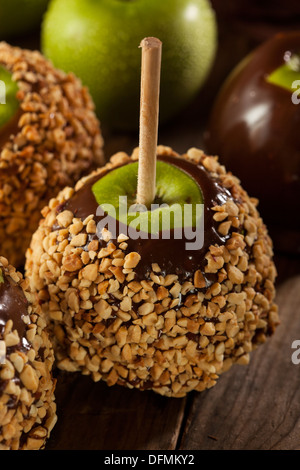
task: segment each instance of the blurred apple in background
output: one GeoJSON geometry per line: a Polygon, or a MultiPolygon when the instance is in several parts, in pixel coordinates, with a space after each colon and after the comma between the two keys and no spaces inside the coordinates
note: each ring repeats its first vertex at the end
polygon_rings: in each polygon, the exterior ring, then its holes
{"type": "Polygon", "coordinates": [[[26,33],[33,33],[34,31],[39,29],[43,14],[47,7],[49,0],[0,0],[0,40],[10,40],[13,38],[19,37],[26,33]]]}
{"type": "Polygon", "coordinates": [[[299,96],[300,90],[300,32],[291,32],[276,35],[258,47],[241,62],[228,77],[215,100],[205,138],[205,145],[208,152],[219,155],[222,163],[239,178],[250,195],[260,198],[259,209],[270,228],[276,247],[300,252],[300,220],[298,212],[300,197],[300,104],[299,96]],[[289,234],[290,238],[280,238],[280,233],[289,234]]]}
{"type": "Polygon", "coordinates": [[[43,22],[41,43],[42,51],[58,68],[75,73],[89,89],[96,105],[96,110],[103,125],[120,130],[138,129],[141,53],[138,47],[142,39],[147,36],[157,36],[163,43],[163,49],[161,83],[160,120],[161,124],[173,117],[189,103],[203,85],[214,61],[217,45],[217,25],[215,15],[209,0],[52,0],[43,22]]]}

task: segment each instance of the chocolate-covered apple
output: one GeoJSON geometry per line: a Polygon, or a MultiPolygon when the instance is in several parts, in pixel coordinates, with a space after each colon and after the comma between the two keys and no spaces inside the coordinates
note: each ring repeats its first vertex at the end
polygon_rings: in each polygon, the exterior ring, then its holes
{"type": "MultiPolygon", "coordinates": [[[[300,144],[299,133],[300,107],[298,101],[300,78],[300,32],[291,32],[276,35],[253,51],[229,76],[218,96],[214,105],[205,139],[206,151],[219,155],[222,163],[239,178],[246,189],[260,199],[260,211],[272,230],[272,238],[282,231],[300,231],[299,218],[295,216],[295,208],[300,196],[300,144]]],[[[278,241],[280,247],[287,249],[291,246],[286,240],[282,243],[278,241]]],[[[292,249],[300,250],[299,234],[298,241],[292,245],[292,249]]]]}
{"type": "Polygon", "coordinates": [[[37,296],[30,291],[28,283],[5,258],[0,257],[0,450],[35,450],[43,448],[57,419],[55,397],[54,393],[56,382],[52,374],[54,359],[53,348],[48,334],[46,322],[38,302],[37,296]]]}
{"type": "Polygon", "coordinates": [[[43,209],[43,218],[27,252],[26,271],[32,289],[38,294],[43,310],[49,319],[58,367],[68,371],[79,371],[96,381],[103,379],[110,385],[118,384],[142,390],[149,389],[166,396],[182,397],[192,390],[201,391],[214,386],[219,376],[234,363],[247,364],[252,350],[272,334],[278,323],[277,307],[274,302],[276,270],[272,258],[272,243],[254,202],[242,188],[238,180],[219,163],[217,157],[207,156],[201,150],[191,149],[181,156],[169,147],[157,146],[157,86],[153,85],[158,74],[152,54],[159,57],[159,41],[147,38],[142,43],[143,49],[140,144],[130,157],[122,151],[114,155],[106,165],[80,180],[74,187],[66,187],[43,209]],[[188,206],[190,218],[178,216],[179,208],[188,206]],[[167,231],[164,225],[171,212],[176,214],[167,231]],[[150,230],[149,220],[154,222],[155,230],[150,230]]]}
{"type": "Polygon", "coordinates": [[[75,183],[80,177],[103,163],[102,140],[99,122],[94,114],[93,103],[87,91],[73,75],[68,75],[56,69],[37,51],[22,50],[2,42],[0,46],[0,77],[1,81],[0,130],[0,250],[12,264],[19,266],[24,260],[25,251],[32,235],[38,224],[41,209],[56,192],[67,185],[75,183]]]}

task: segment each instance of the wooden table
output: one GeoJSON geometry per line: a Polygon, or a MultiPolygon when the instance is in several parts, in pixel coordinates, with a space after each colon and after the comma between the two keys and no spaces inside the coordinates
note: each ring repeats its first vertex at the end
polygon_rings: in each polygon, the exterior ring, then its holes
{"type": "MultiPolygon", "coordinates": [[[[46,450],[187,450],[274,449],[281,450],[300,449],[300,366],[291,362],[293,340],[300,340],[300,258],[292,254],[275,253],[278,272],[277,295],[281,323],[274,336],[252,353],[249,366],[233,366],[231,370],[222,375],[214,388],[201,393],[191,393],[187,398],[179,399],[162,397],[150,391],[131,390],[118,386],[110,388],[103,382],[93,383],[89,377],[59,372],[56,393],[58,412],[58,421],[46,446],[46,450]]],[[[276,23],[276,27],[248,24],[248,28],[222,22],[220,18],[220,45],[217,60],[204,90],[183,113],[159,131],[159,143],[172,146],[177,152],[183,152],[192,147],[203,148],[203,131],[211,103],[225,77],[235,64],[255,45],[281,27],[276,23]]],[[[112,134],[104,129],[105,149],[107,157],[119,150],[130,152],[138,143],[137,133],[132,135],[112,134]]]]}

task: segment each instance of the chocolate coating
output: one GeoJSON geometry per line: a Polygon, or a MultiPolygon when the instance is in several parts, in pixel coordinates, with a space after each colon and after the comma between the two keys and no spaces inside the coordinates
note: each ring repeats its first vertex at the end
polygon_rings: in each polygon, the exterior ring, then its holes
{"type": "Polygon", "coordinates": [[[2,272],[4,282],[0,282],[0,332],[10,318],[13,322],[13,329],[16,329],[19,335],[21,341],[19,347],[28,349],[29,347],[25,334],[26,330],[26,325],[23,320],[24,316],[28,315],[28,303],[22,288],[18,285],[9,277],[7,277],[2,272]]]}
{"type": "MultiPolygon", "coordinates": [[[[210,245],[217,244],[224,244],[230,233],[225,237],[220,235],[217,230],[217,225],[213,218],[214,213],[211,207],[224,204],[229,198],[233,199],[231,193],[206,171],[204,167],[179,158],[168,156],[159,156],[157,158],[177,167],[186,173],[197,182],[202,192],[204,203],[204,242],[201,250],[186,250],[186,237],[176,238],[176,230],[171,230],[171,237],[167,239],[162,238],[162,231],[158,238],[151,238],[145,239],[141,238],[127,240],[128,246],[127,252],[134,251],[141,255],[142,261],[135,269],[137,277],[144,280],[151,271],[151,263],[157,263],[164,274],[176,273],[182,282],[192,276],[197,269],[201,269],[205,276],[207,287],[214,281],[216,276],[204,274],[204,269],[206,262],[205,256],[210,245]]],[[[66,203],[59,207],[57,211],[69,210],[83,220],[91,214],[95,214],[98,206],[92,190],[93,184],[100,179],[99,175],[90,180],[69,199],[66,203]]],[[[117,229],[118,234],[122,233],[122,226],[119,222],[117,229]]],[[[102,219],[97,216],[95,219],[97,223],[102,219]]],[[[102,177],[108,173],[109,170],[100,176],[102,177]]],[[[90,242],[95,235],[88,238],[90,242]]]]}
{"type": "Polygon", "coordinates": [[[278,34],[260,46],[239,65],[226,81],[214,104],[205,138],[206,150],[212,154],[218,154],[221,163],[225,164],[227,169],[239,177],[244,188],[252,195],[260,200],[260,211],[266,222],[272,226],[287,229],[300,230],[300,219],[295,213],[296,205],[300,198],[300,140],[299,136],[300,116],[300,105],[292,104],[292,92],[267,82],[266,77],[279,67],[285,63],[284,57],[287,52],[295,53],[300,51],[300,31],[284,34],[278,34]]]}

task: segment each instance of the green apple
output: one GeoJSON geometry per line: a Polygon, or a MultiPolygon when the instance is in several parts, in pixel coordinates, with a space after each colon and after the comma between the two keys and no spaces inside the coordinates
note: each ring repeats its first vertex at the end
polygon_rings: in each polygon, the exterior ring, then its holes
{"type": "Polygon", "coordinates": [[[196,211],[196,205],[203,204],[203,199],[201,190],[196,181],[180,169],[166,162],[157,161],[156,166],[156,196],[151,208],[142,207],[135,204],[137,186],[138,162],[131,163],[116,169],[101,178],[93,185],[92,190],[96,200],[104,212],[123,223],[129,226],[134,227],[139,231],[157,234],[164,229],[164,222],[168,221],[170,229],[177,228],[182,228],[187,225],[195,227],[202,214],[196,211]],[[193,208],[190,214],[190,220],[184,217],[185,205],[188,205],[193,208]]]}
{"type": "Polygon", "coordinates": [[[25,33],[31,32],[40,26],[44,12],[46,11],[49,0],[0,0],[0,38],[1,40],[19,36],[25,33]]]}
{"type": "Polygon", "coordinates": [[[111,128],[128,129],[138,129],[141,53],[138,46],[144,37],[155,36],[163,42],[160,105],[160,124],[164,123],[179,112],[196,94],[205,82],[215,57],[217,42],[217,26],[215,14],[208,0],[52,0],[43,21],[41,43],[42,51],[58,68],[75,73],[89,89],[96,105],[96,111],[103,124],[111,128]]]}
{"type": "Polygon", "coordinates": [[[19,102],[16,96],[18,89],[18,83],[12,80],[12,74],[4,67],[0,66],[0,125],[0,129],[12,119],[16,113],[19,108],[19,102]]]}

